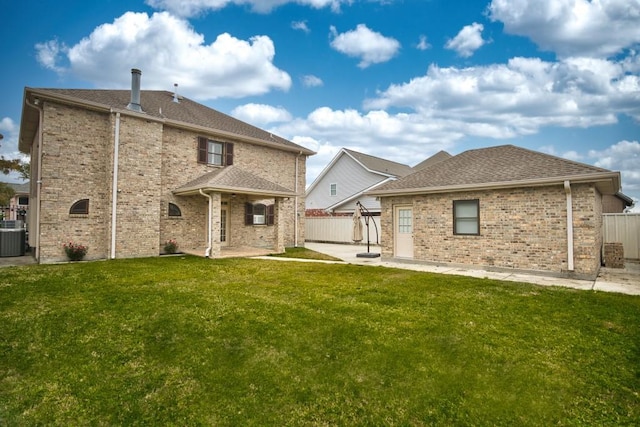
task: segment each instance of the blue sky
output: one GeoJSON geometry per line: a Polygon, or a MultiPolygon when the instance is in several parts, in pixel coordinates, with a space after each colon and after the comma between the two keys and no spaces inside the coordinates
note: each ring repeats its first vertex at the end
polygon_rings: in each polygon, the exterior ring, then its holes
{"type": "Polygon", "coordinates": [[[342,147],[412,165],[443,149],[454,155],[469,149],[505,144],[513,144],[621,172],[624,193],[640,201],[640,0],[472,0],[175,0],[33,1],[19,2],[1,1],[0,51],[3,55],[0,106],[1,155],[16,158],[23,87],[88,88],[130,88],[130,68],[142,69],[142,88],[172,90],[175,82],[182,95],[271,131],[317,152],[307,163],[308,186],[342,147]]]}

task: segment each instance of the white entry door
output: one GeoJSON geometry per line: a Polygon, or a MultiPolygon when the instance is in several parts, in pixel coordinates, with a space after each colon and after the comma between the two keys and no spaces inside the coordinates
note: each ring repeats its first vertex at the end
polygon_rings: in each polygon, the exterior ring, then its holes
{"type": "Polygon", "coordinates": [[[220,212],[220,242],[221,246],[228,246],[229,237],[228,233],[229,229],[228,223],[229,223],[228,207],[222,205],[220,212]]]}
{"type": "Polygon", "coordinates": [[[394,229],[395,257],[404,258],[413,258],[413,212],[411,206],[396,206],[394,209],[394,229]]]}

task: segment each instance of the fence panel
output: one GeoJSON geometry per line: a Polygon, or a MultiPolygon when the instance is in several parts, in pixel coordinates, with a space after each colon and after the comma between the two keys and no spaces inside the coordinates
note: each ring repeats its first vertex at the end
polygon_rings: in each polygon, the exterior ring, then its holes
{"type": "Polygon", "coordinates": [[[603,214],[603,235],[605,243],[612,242],[622,242],[624,250],[624,258],[629,259],[640,259],[640,214],[630,214],[603,214]]]}
{"type": "MultiPolygon", "coordinates": [[[[305,217],[305,240],[318,242],[341,243],[354,243],[352,239],[353,221],[352,217],[346,216],[342,217],[305,217]]],[[[369,217],[369,241],[372,245],[379,241],[379,234],[380,228],[379,221],[380,217],[369,217]],[[376,225],[378,232],[378,237],[376,234],[376,225]]],[[[367,243],[367,228],[363,217],[361,221],[363,228],[364,239],[361,243],[367,243]]]]}

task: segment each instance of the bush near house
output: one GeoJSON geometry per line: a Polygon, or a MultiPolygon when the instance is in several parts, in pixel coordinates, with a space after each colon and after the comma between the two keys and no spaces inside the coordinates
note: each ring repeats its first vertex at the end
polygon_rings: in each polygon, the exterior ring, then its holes
{"type": "Polygon", "coordinates": [[[640,297],[582,291],[364,266],[240,259],[211,260],[187,256],[0,268],[0,425],[130,425],[134,424],[183,425],[636,425],[640,424],[640,327],[640,297]]]}

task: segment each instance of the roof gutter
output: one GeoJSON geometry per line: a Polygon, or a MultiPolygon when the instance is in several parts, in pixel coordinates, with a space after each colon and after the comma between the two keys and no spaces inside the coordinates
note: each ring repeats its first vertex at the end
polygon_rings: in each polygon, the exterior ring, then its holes
{"type": "Polygon", "coordinates": [[[611,182],[613,189],[611,193],[614,194],[620,189],[620,173],[607,171],[566,177],[557,177],[529,180],[524,180],[504,182],[495,182],[475,184],[462,184],[447,186],[440,186],[400,189],[374,190],[366,192],[365,195],[382,197],[415,195],[465,191],[474,190],[487,190],[502,189],[522,187],[531,187],[557,185],[564,185],[565,180],[571,180],[572,184],[588,183],[611,182]]]}

